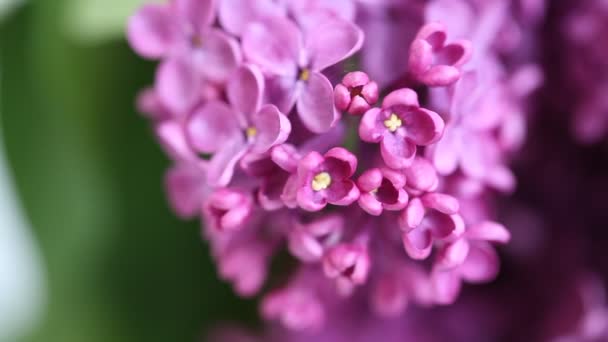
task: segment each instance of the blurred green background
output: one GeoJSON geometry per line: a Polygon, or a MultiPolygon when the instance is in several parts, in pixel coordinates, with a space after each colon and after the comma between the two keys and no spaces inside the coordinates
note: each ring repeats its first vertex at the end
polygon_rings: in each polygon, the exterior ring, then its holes
{"type": "Polygon", "coordinates": [[[218,280],[206,247],[200,240],[198,222],[182,222],[173,216],[166,203],[162,186],[163,172],[169,164],[157,145],[145,120],[135,112],[134,101],[137,91],[154,80],[154,64],[140,59],[131,52],[123,37],[124,19],[142,0],[41,0],[27,2],[0,19],[0,111],[7,155],[20,197],[41,250],[47,279],[47,302],[41,322],[24,340],[29,341],[199,341],[207,330],[223,320],[251,322],[255,319],[255,303],[236,298],[229,287],[218,280]]]}

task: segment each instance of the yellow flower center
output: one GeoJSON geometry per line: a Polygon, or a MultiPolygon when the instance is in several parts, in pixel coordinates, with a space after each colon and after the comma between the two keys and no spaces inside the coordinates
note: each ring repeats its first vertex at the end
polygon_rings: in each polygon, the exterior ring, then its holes
{"type": "Polygon", "coordinates": [[[385,120],[384,123],[385,127],[391,132],[395,132],[398,128],[402,126],[402,120],[394,113],[393,112],[389,118],[390,119],[385,120]]]}
{"type": "Polygon", "coordinates": [[[308,81],[310,77],[310,70],[308,69],[302,69],[299,76],[299,79],[303,81],[308,81]]]}
{"type": "Polygon", "coordinates": [[[252,138],[256,136],[257,134],[257,129],[254,127],[248,127],[245,132],[247,138],[252,138]]]}
{"type": "Polygon", "coordinates": [[[329,173],[325,172],[321,172],[316,175],[313,178],[312,183],[311,181],[311,186],[313,190],[318,191],[326,189],[331,185],[331,177],[329,173]]]}

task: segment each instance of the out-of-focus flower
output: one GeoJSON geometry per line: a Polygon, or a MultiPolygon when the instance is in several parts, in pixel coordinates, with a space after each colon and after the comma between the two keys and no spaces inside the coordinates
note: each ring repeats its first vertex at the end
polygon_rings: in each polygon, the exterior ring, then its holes
{"type": "Polygon", "coordinates": [[[450,43],[446,43],[447,35],[445,27],[440,23],[430,23],[423,26],[412,43],[408,62],[409,72],[419,81],[429,86],[447,86],[452,84],[457,81],[460,76],[460,69],[468,60],[472,53],[471,43],[466,40],[461,40],[450,43]]]}

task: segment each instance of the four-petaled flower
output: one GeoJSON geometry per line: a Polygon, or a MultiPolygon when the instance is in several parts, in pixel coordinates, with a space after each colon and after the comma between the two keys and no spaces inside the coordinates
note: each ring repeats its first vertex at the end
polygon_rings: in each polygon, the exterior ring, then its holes
{"type": "Polygon", "coordinates": [[[373,168],[363,173],[357,180],[357,184],[361,193],[359,200],[359,205],[368,213],[375,216],[382,214],[383,210],[401,210],[407,205],[408,199],[408,195],[404,188],[406,181],[405,176],[400,172],[386,168],[373,168]]]}
{"type": "Polygon", "coordinates": [[[325,207],[327,203],[344,206],[349,205],[356,201],[359,197],[359,190],[355,184],[350,178],[354,173],[357,167],[357,158],[350,152],[343,148],[337,147],[330,150],[323,155],[313,151],[306,155],[299,163],[297,173],[298,181],[297,202],[301,208],[310,211],[319,211],[325,207]]]}
{"type": "Polygon", "coordinates": [[[243,51],[247,58],[261,67],[263,71],[275,77],[276,87],[281,90],[281,98],[276,100],[280,109],[287,113],[295,106],[302,121],[310,131],[317,133],[328,131],[339,117],[339,113],[335,109],[332,84],[321,71],[347,58],[359,50],[363,42],[363,33],[358,27],[343,19],[335,18],[317,24],[303,35],[299,28],[287,18],[277,17],[270,17],[250,25],[243,36],[243,51]]]}
{"type": "Polygon", "coordinates": [[[461,73],[460,68],[470,59],[472,52],[471,43],[467,40],[459,40],[446,44],[447,36],[446,29],[442,23],[429,23],[422,27],[415,38],[410,47],[410,53],[408,63],[409,72],[416,79],[426,85],[431,86],[447,86],[452,84],[459,79],[461,73]]]}
{"type": "Polygon", "coordinates": [[[236,163],[248,152],[259,154],[266,152],[272,147],[282,143],[286,140],[291,130],[290,120],[273,105],[267,104],[262,106],[264,83],[263,76],[256,67],[248,65],[239,68],[228,82],[226,91],[230,106],[220,101],[210,101],[201,108],[193,113],[189,119],[186,127],[189,140],[195,149],[204,153],[215,153],[209,164],[208,175],[209,182],[213,185],[223,186],[228,184],[232,178],[236,163]]]}
{"type": "Polygon", "coordinates": [[[440,116],[434,112],[420,107],[418,101],[417,95],[412,89],[404,88],[392,92],[383,99],[382,108],[372,108],[364,114],[359,127],[359,135],[364,142],[380,143],[381,155],[388,166],[395,169],[404,169],[411,165],[416,154],[416,145],[424,146],[434,143],[441,137],[444,127],[444,123],[440,116]]]}
{"type": "Polygon", "coordinates": [[[240,49],[236,40],[220,30],[212,27],[216,14],[216,0],[173,0],[167,4],[145,4],[130,18],[127,30],[127,37],[133,49],[143,57],[154,59],[164,58],[157,73],[156,88],[159,96],[171,110],[182,112],[190,109],[197,101],[203,79],[214,82],[224,82],[241,62],[240,49]]]}

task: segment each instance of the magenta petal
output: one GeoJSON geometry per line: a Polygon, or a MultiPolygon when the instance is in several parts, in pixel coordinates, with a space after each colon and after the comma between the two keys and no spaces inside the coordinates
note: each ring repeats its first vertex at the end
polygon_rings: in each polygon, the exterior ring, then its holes
{"type": "Polygon", "coordinates": [[[307,81],[297,102],[297,108],[299,116],[306,127],[311,131],[315,133],[322,133],[328,131],[338,118],[338,114],[334,106],[333,89],[330,81],[322,74],[315,72],[311,72],[309,80],[307,81]]]}
{"type": "Polygon", "coordinates": [[[406,208],[402,211],[399,217],[399,224],[401,229],[407,232],[419,226],[423,219],[425,215],[425,209],[420,199],[416,198],[412,198],[406,208]]]}
{"type": "Polygon", "coordinates": [[[253,124],[257,131],[252,148],[253,153],[263,153],[267,151],[272,147],[281,144],[286,141],[291,131],[291,125],[289,119],[277,109],[277,107],[273,105],[264,105],[252,118],[253,124]]]}
{"type": "Polygon", "coordinates": [[[184,163],[182,164],[177,164],[170,169],[165,176],[165,187],[169,201],[175,213],[182,218],[191,218],[196,216],[200,213],[204,196],[205,178],[206,176],[204,168],[195,167],[194,165],[184,163]]]}
{"type": "Polygon", "coordinates": [[[480,243],[473,244],[464,263],[459,268],[462,278],[471,283],[481,283],[493,280],[499,272],[499,259],[493,247],[489,243],[480,243]]]}
{"type": "Polygon", "coordinates": [[[375,168],[366,171],[358,178],[357,183],[360,190],[364,192],[368,192],[376,190],[381,184],[383,179],[383,175],[380,169],[375,168]]]}
{"type": "Polygon", "coordinates": [[[211,153],[215,152],[221,148],[227,143],[237,137],[241,137],[242,134],[237,117],[233,110],[224,103],[219,101],[211,101],[196,111],[192,113],[186,124],[186,132],[188,139],[194,148],[203,153],[211,153]]]}
{"type": "Polygon", "coordinates": [[[438,173],[442,175],[449,175],[456,171],[458,167],[461,150],[463,148],[459,133],[456,128],[449,128],[438,142],[433,146],[432,153],[432,159],[438,173]]]}
{"type": "Polygon", "coordinates": [[[466,259],[470,249],[470,245],[466,239],[457,239],[456,241],[446,244],[442,249],[437,257],[436,266],[443,269],[453,268],[458,266],[462,264],[466,259]]]}
{"type": "Polygon", "coordinates": [[[339,147],[335,147],[328,151],[324,156],[329,163],[333,159],[342,163],[338,166],[341,170],[341,172],[331,168],[327,171],[332,174],[339,173],[340,177],[344,178],[352,176],[356,170],[358,162],[356,156],[347,150],[343,148],[339,147]]]}
{"type": "Polygon", "coordinates": [[[156,125],[155,130],[156,135],[161,145],[170,158],[176,161],[189,161],[198,159],[197,158],[196,154],[192,149],[187,140],[185,135],[184,128],[180,123],[170,120],[166,120],[156,125]]]}
{"type": "Polygon", "coordinates": [[[304,262],[312,262],[319,261],[323,254],[323,247],[318,240],[306,232],[300,227],[291,230],[288,235],[288,248],[290,253],[301,261],[304,262]]]}
{"type": "Polygon", "coordinates": [[[297,70],[297,63],[302,45],[302,39],[301,34],[297,26],[287,18],[277,17],[268,17],[262,21],[253,23],[247,27],[242,39],[242,43],[243,51],[248,60],[258,65],[265,71],[284,76],[294,76],[297,70]]]}
{"type": "Polygon", "coordinates": [[[435,269],[432,273],[432,281],[435,299],[436,302],[440,304],[451,304],[455,302],[461,290],[462,282],[457,270],[448,270],[444,271],[435,269]]]}
{"type": "Polygon", "coordinates": [[[404,171],[407,181],[407,186],[414,189],[422,191],[430,191],[437,182],[437,174],[435,169],[431,163],[425,158],[417,156],[414,160],[411,166],[404,171]]]}
{"type": "Polygon", "coordinates": [[[320,167],[324,161],[324,157],[316,151],[312,151],[305,156],[300,161],[298,165],[298,176],[301,178],[308,176],[310,172],[316,171],[320,167]]]}
{"type": "Polygon", "coordinates": [[[185,113],[193,107],[199,99],[201,92],[201,79],[195,71],[192,64],[181,58],[172,58],[161,63],[157,71],[155,85],[156,90],[160,100],[169,110],[178,115],[185,113]]]}
{"type": "Polygon", "coordinates": [[[426,41],[435,49],[439,49],[444,45],[447,38],[446,29],[444,25],[440,22],[432,22],[424,25],[419,31],[416,36],[416,39],[421,39],[426,41]]]}
{"type": "Polygon", "coordinates": [[[333,182],[327,190],[327,202],[335,205],[347,206],[355,202],[359,198],[360,194],[359,190],[353,181],[347,179],[347,180],[333,182]]]}
{"type": "Polygon", "coordinates": [[[180,17],[186,19],[195,31],[195,32],[200,34],[212,24],[215,18],[216,4],[216,0],[171,0],[176,11],[180,17]]]}
{"type": "Polygon", "coordinates": [[[235,166],[247,151],[247,147],[243,139],[239,139],[237,138],[226,145],[212,157],[209,163],[207,178],[210,185],[214,187],[221,186],[225,186],[229,184],[234,173],[235,166]]]}
{"type": "Polygon", "coordinates": [[[379,123],[380,119],[380,115],[382,111],[380,108],[372,108],[364,114],[360,123],[359,130],[359,135],[362,140],[368,142],[379,142],[382,138],[383,134],[386,130],[379,123]]]}
{"type": "Polygon", "coordinates": [[[511,235],[509,231],[501,224],[495,222],[489,221],[486,221],[473,225],[467,228],[466,235],[467,239],[478,240],[495,242],[502,243],[507,243],[510,241],[511,235]]]}
{"type": "Polygon", "coordinates": [[[327,199],[323,191],[316,192],[312,189],[310,185],[304,183],[297,191],[296,196],[297,204],[304,210],[313,212],[322,210],[327,204],[327,199]]]}
{"type": "Polygon", "coordinates": [[[251,115],[257,112],[261,105],[264,87],[264,78],[262,74],[256,66],[247,64],[238,68],[231,76],[226,86],[226,94],[231,105],[238,112],[247,115],[251,115]]]}
{"type": "Polygon", "coordinates": [[[387,166],[396,169],[403,169],[410,166],[416,154],[416,145],[404,137],[398,134],[393,134],[386,132],[381,142],[381,154],[387,166]]]}
{"type": "Polygon", "coordinates": [[[409,72],[418,77],[424,73],[429,69],[433,62],[433,54],[432,47],[429,43],[422,39],[415,39],[410,46],[410,49],[408,61],[408,66],[409,72]]]}
{"type": "Polygon", "coordinates": [[[419,108],[418,94],[413,90],[408,88],[402,88],[393,91],[387,95],[384,99],[382,103],[382,108],[387,108],[395,106],[410,108],[419,108]]]}
{"type": "Polygon", "coordinates": [[[446,194],[438,193],[427,193],[422,198],[422,203],[428,208],[432,208],[441,212],[449,215],[456,214],[459,210],[460,207],[458,199],[452,196],[446,194]]]}
{"type": "Polygon", "coordinates": [[[460,77],[460,70],[455,67],[447,65],[438,65],[432,67],[426,72],[423,74],[418,76],[418,79],[423,83],[431,87],[438,87],[447,86],[452,84],[456,82],[460,77]]]}
{"type": "Polygon", "coordinates": [[[439,53],[437,57],[439,63],[449,65],[456,67],[459,67],[468,62],[471,57],[472,51],[472,43],[467,40],[459,40],[451,43],[445,46],[439,53]]]}
{"type": "Polygon", "coordinates": [[[216,82],[225,82],[237,68],[241,61],[241,52],[237,41],[222,31],[215,29],[209,29],[202,38],[202,47],[193,51],[192,55],[194,63],[199,73],[209,80],[216,82]]]}
{"type": "Polygon", "coordinates": [[[423,260],[429,257],[432,250],[433,244],[433,239],[430,231],[423,229],[417,228],[419,229],[414,229],[407,233],[403,233],[402,238],[403,244],[405,249],[407,253],[412,259],[419,260],[423,260]]]}
{"type": "Polygon", "coordinates": [[[322,70],[339,62],[351,56],[360,49],[363,43],[364,36],[363,32],[355,25],[348,21],[337,18],[333,18],[330,20],[326,20],[312,28],[306,35],[311,39],[307,39],[305,48],[309,53],[312,63],[313,70],[318,71],[322,70]]]}
{"type": "Polygon", "coordinates": [[[334,90],[334,101],[336,106],[338,110],[345,111],[347,110],[351,102],[351,96],[350,92],[347,87],[341,84],[337,84],[334,90]]]}
{"type": "Polygon", "coordinates": [[[140,55],[147,58],[159,58],[165,56],[170,50],[175,43],[176,36],[177,32],[171,10],[169,6],[156,4],[149,4],[141,7],[129,20],[127,31],[127,38],[132,48],[140,55]]]}
{"type": "Polygon", "coordinates": [[[284,15],[284,8],[271,0],[257,0],[253,1],[231,0],[222,0],[219,4],[218,14],[220,23],[226,31],[236,36],[241,36],[245,31],[245,27],[257,19],[267,16],[280,16],[284,15]]]}
{"type": "Polygon", "coordinates": [[[295,147],[289,144],[281,144],[271,149],[270,156],[272,161],[276,164],[282,169],[288,172],[292,173],[297,170],[297,166],[300,156],[297,151],[295,147]]]}
{"type": "Polygon", "coordinates": [[[421,108],[409,111],[407,111],[399,116],[404,119],[406,123],[406,136],[414,141],[417,145],[424,146],[434,143],[441,138],[444,128],[444,121],[437,113],[421,108]]]}
{"type": "Polygon", "coordinates": [[[366,193],[361,193],[358,202],[361,208],[371,215],[378,216],[383,213],[383,207],[382,203],[377,200],[376,197],[368,192],[364,192],[366,193]]]}
{"type": "Polygon", "coordinates": [[[390,210],[397,211],[401,210],[407,206],[409,200],[409,196],[407,192],[403,189],[398,189],[398,193],[396,202],[394,203],[384,203],[383,205],[385,209],[390,210]]]}

